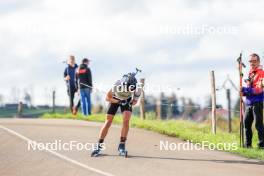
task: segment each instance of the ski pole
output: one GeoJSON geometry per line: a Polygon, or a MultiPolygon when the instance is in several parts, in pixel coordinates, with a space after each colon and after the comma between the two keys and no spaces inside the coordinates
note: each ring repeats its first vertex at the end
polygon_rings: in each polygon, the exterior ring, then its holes
{"type": "Polygon", "coordinates": [[[244,63],[242,61],[242,53],[241,51],[239,58],[237,60],[239,68],[239,74],[240,80],[239,84],[240,90],[239,94],[240,98],[240,147],[244,147],[244,119],[243,114],[244,116],[243,111],[243,94],[241,90],[242,90],[243,76],[243,71],[242,69],[246,67],[244,63]]]}

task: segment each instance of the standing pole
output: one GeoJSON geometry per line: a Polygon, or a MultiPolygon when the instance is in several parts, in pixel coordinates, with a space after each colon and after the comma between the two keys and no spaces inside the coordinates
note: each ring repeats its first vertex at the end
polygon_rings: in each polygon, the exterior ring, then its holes
{"type": "Polygon", "coordinates": [[[212,133],[215,134],[216,134],[216,93],[215,82],[215,78],[214,71],[211,71],[211,75],[210,73],[211,79],[211,95],[212,99],[211,97],[212,101],[212,133]]]}
{"type": "Polygon", "coordinates": [[[231,111],[231,93],[230,89],[228,89],[226,90],[228,105],[228,132],[231,133],[232,131],[232,126],[231,111]]]}
{"type": "Polygon", "coordinates": [[[142,90],[142,93],[140,101],[140,110],[141,118],[145,120],[146,116],[145,115],[145,94],[144,90],[145,80],[143,77],[140,81],[142,90]]]}
{"type": "Polygon", "coordinates": [[[53,90],[52,95],[52,112],[55,113],[55,105],[56,107],[55,102],[56,94],[55,90],[53,90]]]}
{"type": "Polygon", "coordinates": [[[156,101],[156,117],[157,119],[161,119],[161,98],[159,97],[156,101]]]}
{"type": "Polygon", "coordinates": [[[242,61],[242,53],[240,53],[240,55],[238,59],[237,59],[239,71],[239,76],[240,80],[239,84],[240,90],[239,89],[240,103],[240,147],[244,147],[244,124],[243,120],[244,122],[243,111],[244,111],[243,104],[243,94],[241,90],[242,89],[243,75],[243,68],[245,68],[245,64],[242,61]]]}
{"type": "Polygon", "coordinates": [[[18,104],[17,117],[20,118],[22,117],[23,109],[23,103],[20,101],[18,104]]]}

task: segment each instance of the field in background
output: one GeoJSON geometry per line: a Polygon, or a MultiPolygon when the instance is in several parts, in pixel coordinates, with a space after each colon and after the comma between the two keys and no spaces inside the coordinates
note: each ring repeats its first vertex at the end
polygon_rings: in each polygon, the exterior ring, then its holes
{"type": "MultiPolygon", "coordinates": [[[[234,133],[227,133],[225,129],[227,124],[224,120],[218,119],[218,125],[217,134],[215,135],[211,133],[211,129],[209,121],[205,121],[204,123],[198,123],[186,120],[155,120],[149,115],[147,120],[143,120],[138,117],[133,117],[130,124],[132,128],[133,127],[140,128],[157,132],[166,135],[179,138],[183,140],[188,140],[194,143],[202,143],[203,141],[207,141],[214,144],[225,143],[237,143],[239,146],[239,135],[238,131],[239,127],[239,120],[237,119],[233,120],[233,125],[234,133]]],[[[63,114],[57,113],[53,114],[51,113],[47,113],[42,116],[42,118],[72,119],[85,120],[89,121],[104,122],[106,116],[102,114],[95,114],[88,117],[85,117],[80,114],[74,116],[70,114],[63,114]]],[[[238,154],[245,157],[257,159],[264,160],[264,150],[256,149],[257,139],[256,133],[255,131],[253,140],[254,148],[250,149],[239,148],[239,149],[234,151],[228,150],[224,150],[232,153],[238,154]]],[[[121,124],[123,118],[118,114],[114,119],[114,124],[121,124]]]]}
{"type": "MultiPolygon", "coordinates": [[[[24,108],[22,113],[22,117],[38,117],[46,113],[52,113],[52,109],[50,108],[24,108]]],[[[17,116],[18,112],[17,108],[0,108],[0,118],[3,117],[13,117],[17,116]]],[[[58,107],[54,110],[59,113],[65,113],[65,109],[60,107],[58,107]]]]}

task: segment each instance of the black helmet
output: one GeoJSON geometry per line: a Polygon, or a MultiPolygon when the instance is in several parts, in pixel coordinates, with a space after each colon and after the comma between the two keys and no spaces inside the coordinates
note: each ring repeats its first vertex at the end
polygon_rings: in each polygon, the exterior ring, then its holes
{"type": "Polygon", "coordinates": [[[128,87],[126,88],[130,88],[128,89],[134,91],[136,89],[137,85],[137,79],[135,78],[135,74],[131,73],[127,73],[129,74],[124,75],[122,79],[121,80],[122,84],[126,86],[128,87]]]}

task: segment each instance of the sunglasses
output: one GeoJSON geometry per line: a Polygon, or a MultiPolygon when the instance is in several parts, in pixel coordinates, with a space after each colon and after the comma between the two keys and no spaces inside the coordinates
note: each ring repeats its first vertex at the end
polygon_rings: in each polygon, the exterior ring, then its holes
{"type": "Polygon", "coordinates": [[[250,63],[257,63],[259,61],[257,60],[249,60],[250,63]]]}

